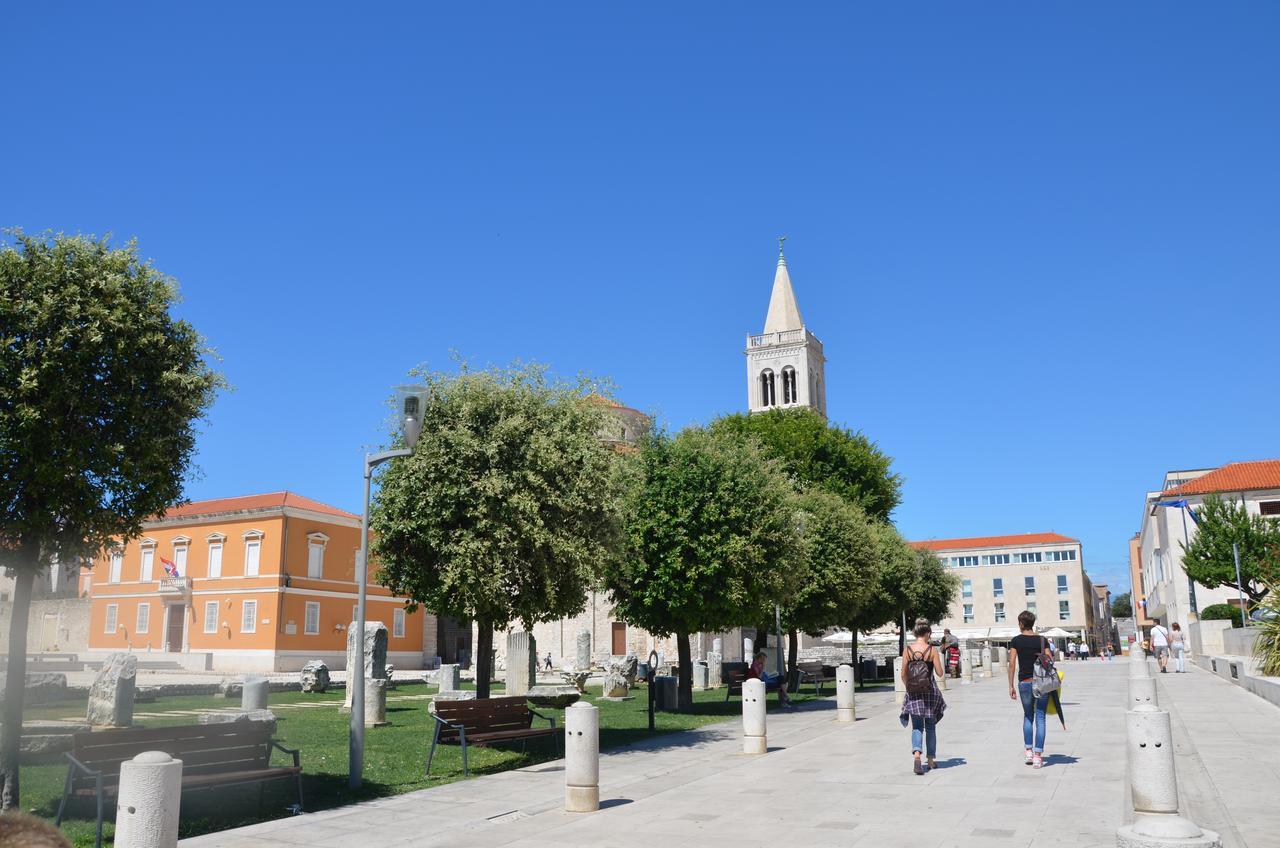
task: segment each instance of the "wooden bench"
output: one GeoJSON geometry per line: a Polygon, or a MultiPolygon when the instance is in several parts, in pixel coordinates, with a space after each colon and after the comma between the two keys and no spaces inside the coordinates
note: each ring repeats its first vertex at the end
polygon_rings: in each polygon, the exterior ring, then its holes
{"type": "Polygon", "coordinates": [[[299,750],[285,748],[272,739],[272,729],[260,722],[194,725],[145,729],[124,729],[74,733],[72,751],[66,754],[70,763],[55,824],[60,825],[69,799],[73,797],[95,797],[97,805],[97,833],[95,845],[100,848],[105,798],[117,796],[121,764],[144,752],[161,751],[182,761],[182,791],[262,782],[293,777],[297,786],[299,811],[303,803],[299,750]],[[272,766],[269,761],[274,748],[292,756],[293,766],[272,766]]]}
{"type": "Polygon", "coordinates": [[[827,682],[834,682],[836,678],[835,668],[816,661],[810,662],[798,662],[796,667],[799,673],[798,686],[803,684],[806,680],[812,682],[815,687],[815,693],[820,697],[822,693],[822,683],[827,682]]]}
{"type": "MultiPolygon", "coordinates": [[[[741,696],[742,692],[742,685],[746,678],[746,672],[738,670],[729,670],[725,672],[726,676],[727,690],[725,701],[728,702],[731,696],[736,695],[741,696]]],[[[784,681],[780,679],[766,683],[766,693],[780,691],[782,685],[784,681]]]]}
{"type": "Polygon", "coordinates": [[[557,740],[562,729],[557,728],[554,717],[545,716],[531,709],[523,696],[514,696],[464,701],[435,701],[435,728],[424,772],[428,777],[437,744],[461,744],[464,776],[469,774],[467,755],[468,744],[485,748],[490,744],[520,740],[523,751],[528,739],[546,736],[551,737],[553,750],[558,752],[557,740]],[[532,727],[533,717],[549,721],[549,727],[532,727]]]}

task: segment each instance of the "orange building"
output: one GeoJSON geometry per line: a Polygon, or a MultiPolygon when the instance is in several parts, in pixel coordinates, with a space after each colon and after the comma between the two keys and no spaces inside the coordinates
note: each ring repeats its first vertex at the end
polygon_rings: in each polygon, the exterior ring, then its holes
{"type": "MultiPolygon", "coordinates": [[[[81,592],[90,596],[89,654],[93,656],[121,650],[157,654],[192,670],[292,671],[312,659],[323,659],[333,670],[345,668],[346,632],[356,613],[355,565],[360,537],[360,516],[285,491],[276,493],[196,502],[168,510],[163,517],[144,523],[142,537],[103,554],[81,573],[81,592]]],[[[435,653],[436,619],[424,611],[406,612],[405,601],[370,581],[367,592],[366,620],[383,622],[388,630],[388,661],[400,668],[421,668],[435,653]]]]}

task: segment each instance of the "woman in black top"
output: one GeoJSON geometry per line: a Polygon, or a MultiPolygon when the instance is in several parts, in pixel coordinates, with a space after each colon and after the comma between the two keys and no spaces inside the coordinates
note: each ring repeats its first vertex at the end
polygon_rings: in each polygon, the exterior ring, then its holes
{"type": "Polygon", "coordinates": [[[1026,763],[1038,769],[1042,766],[1042,757],[1046,735],[1046,712],[1048,696],[1034,697],[1032,687],[1035,660],[1043,654],[1051,656],[1045,638],[1035,633],[1034,628],[1036,617],[1029,611],[1024,611],[1017,616],[1021,632],[1010,641],[1010,648],[1016,651],[1017,663],[1009,663],[1009,691],[1011,700],[1021,700],[1024,713],[1023,732],[1026,763]],[[1015,667],[1018,681],[1015,686],[1015,667]]]}

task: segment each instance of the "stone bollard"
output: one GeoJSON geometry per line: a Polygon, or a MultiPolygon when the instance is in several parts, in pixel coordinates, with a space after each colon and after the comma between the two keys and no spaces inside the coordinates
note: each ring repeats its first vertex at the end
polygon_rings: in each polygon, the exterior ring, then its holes
{"type": "Polygon", "coordinates": [[[183,762],[163,752],[151,751],[142,753],[121,764],[117,797],[117,811],[115,829],[115,844],[121,848],[174,848],[177,844],[183,762]]]}
{"type": "Polygon", "coordinates": [[[692,689],[700,691],[705,690],[709,688],[709,667],[707,662],[703,661],[698,661],[693,664],[692,673],[692,689]]]}
{"type": "MultiPolygon", "coordinates": [[[[722,654],[718,651],[713,651],[707,655],[708,675],[708,688],[720,688],[723,682],[722,672],[723,666],[723,661],[722,654]]],[[[716,642],[721,641],[717,639],[716,642]]]]}
{"type": "Polygon", "coordinates": [[[938,686],[941,691],[948,691],[948,675],[944,664],[944,672],[939,681],[938,686]]]}
{"type": "Polygon", "coordinates": [[[970,652],[966,650],[961,652],[961,669],[962,685],[973,683],[973,671],[972,660],[970,652]]]}
{"type": "Polygon", "coordinates": [[[386,717],[386,702],[387,682],[386,678],[367,678],[363,681],[365,686],[364,709],[364,727],[378,727],[388,724],[386,717]]]}
{"type": "Polygon", "coordinates": [[[570,812],[591,812],[599,809],[599,709],[584,701],[579,701],[565,709],[565,811],[570,812]]]}
{"type": "Polygon", "coordinates": [[[751,638],[743,637],[743,649],[744,661],[748,663],[752,662],[754,658],[754,644],[751,638]]]}
{"type": "Polygon", "coordinates": [[[268,699],[269,683],[267,679],[256,677],[246,677],[243,684],[242,693],[241,711],[266,710],[268,706],[268,699]]]}
{"type": "Polygon", "coordinates": [[[1008,648],[1002,646],[997,648],[998,658],[997,667],[1003,670],[1007,667],[1008,661],[1008,648]]]}
{"type": "Polygon", "coordinates": [[[1128,769],[1134,808],[1136,815],[1134,823],[1120,827],[1117,832],[1117,848],[1166,848],[1170,846],[1188,846],[1192,848],[1220,848],[1221,844],[1218,834],[1200,828],[1189,820],[1178,815],[1178,798],[1173,745],[1169,713],[1152,706],[1141,706],[1127,712],[1127,729],[1128,769]]]}
{"type": "Polygon", "coordinates": [[[1061,662],[1065,661],[1065,655],[1063,650],[1059,649],[1057,652],[1057,662],[1061,662]]]}
{"type": "Polygon", "coordinates": [[[1144,657],[1139,657],[1132,660],[1129,665],[1129,675],[1130,679],[1144,677],[1149,678],[1152,676],[1149,664],[1144,657]]]}
{"type": "Polygon", "coordinates": [[[893,664],[894,686],[894,697],[895,703],[900,705],[904,702],[905,696],[905,684],[902,678],[902,657],[896,657],[893,664]]]}
{"type": "Polygon", "coordinates": [[[848,664],[840,664],[836,670],[836,688],[837,722],[856,722],[854,668],[848,664]]]}
{"type": "Polygon", "coordinates": [[[766,690],[764,682],[756,677],[744,681],[742,687],[743,731],[743,750],[745,754],[763,754],[767,752],[766,720],[766,690]]]}
{"type": "Polygon", "coordinates": [[[460,673],[458,664],[442,664],[438,672],[437,677],[438,691],[456,691],[461,689],[460,673]]]}
{"type": "Polygon", "coordinates": [[[1129,702],[1127,708],[1131,710],[1141,706],[1158,706],[1156,693],[1155,680],[1151,675],[1146,677],[1131,677],[1128,682],[1129,702]]]}

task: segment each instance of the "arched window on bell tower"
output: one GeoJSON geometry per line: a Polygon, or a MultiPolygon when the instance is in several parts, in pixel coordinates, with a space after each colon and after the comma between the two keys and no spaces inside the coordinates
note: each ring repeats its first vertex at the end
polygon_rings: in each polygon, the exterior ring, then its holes
{"type": "Polygon", "coordinates": [[[777,405],[775,379],[775,375],[772,370],[767,369],[760,374],[760,395],[762,407],[771,407],[777,405]]]}
{"type": "Polygon", "coordinates": [[[785,366],[782,371],[783,397],[783,404],[787,405],[798,403],[798,396],[796,378],[796,372],[794,368],[790,366],[785,366]]]}

